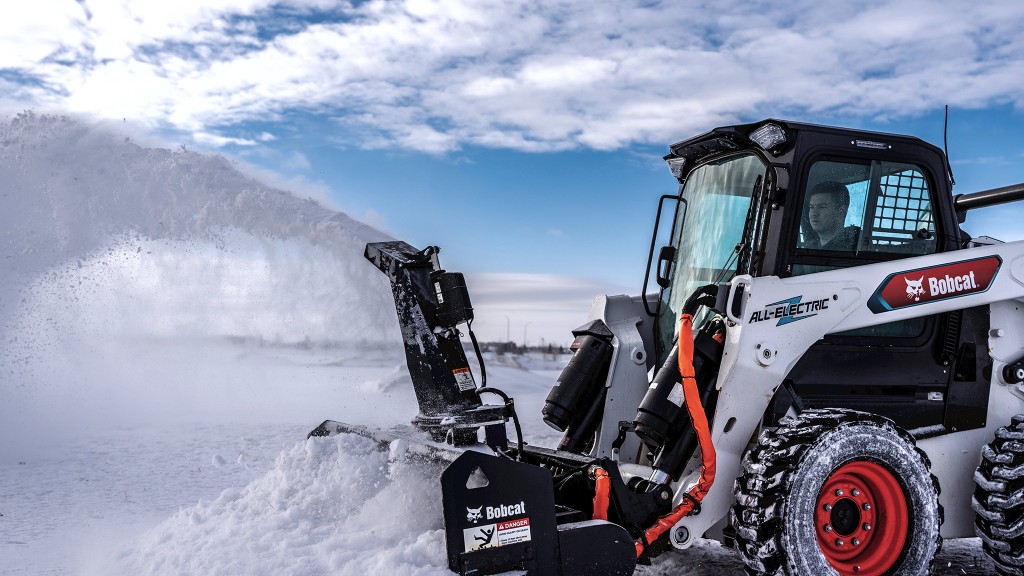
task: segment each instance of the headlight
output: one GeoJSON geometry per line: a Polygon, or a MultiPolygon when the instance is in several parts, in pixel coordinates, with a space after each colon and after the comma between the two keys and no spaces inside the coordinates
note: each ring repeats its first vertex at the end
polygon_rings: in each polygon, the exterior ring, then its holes
{"type": "Polygon", "coordinates": [[[672,174],[677,180],[681,181],[683,176],[684,170],[686,163],[686,158],[681,157],[667,159],[667,163],[672,174]]]}
{"type": "Polygon", "coordinates": [[[749,138],[757,144],[763,149],[767,151],[780,145],[786,142],[786,135],[784,130],[780,126],[770,123],[764,125],[750,133],[749,138]]]}

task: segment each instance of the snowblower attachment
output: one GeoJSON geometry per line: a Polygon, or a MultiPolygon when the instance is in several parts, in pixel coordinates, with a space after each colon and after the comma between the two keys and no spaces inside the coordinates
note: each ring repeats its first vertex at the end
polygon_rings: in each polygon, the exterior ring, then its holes
{"type": "MultiPolygon", "coordinates": [[[[421,251],[402,241],[368,243],[364,256],[390,278],[403,340],[407,363],[419,407],[419,413],[413,420],[414,425],[430,434],[432,439],[457,446],[476,443],[479,426],[507,422],[506,405],[483,405],[456,327],[473,319],[473,311],[462,274],[440,270],[436,255],[439,249],[433,246],[421,251]]],[[[325,436],[334,432],[331,421],[326,421],[310,435],[325,436]]]]}
{"type": "MultiPolygon", "coordinates": [[[[623,479],[616,462],[573,452],[529,446],[524,442],[512,399],[499,390],[476,386],[457,326],[468,323],[481,369],[481,380],[486,383],[482,356],[471,329],[473,313],[463,275],[439,269],[436,246],[421,251],[401,241],[367,244],[365,257],[390,278],[408,366],[420,410],[412,422],[419,431],[379,431],[328,420],[310,433],[311,437],[346,433],[360,434],[387,446],[398,440],[414,454],[450,463],[441,478],[449,568],[464,576],[482,576],[518,571],[537,576],[625,576],[633,573],[637,560],[635,541],[643,536],[641,530],[670,509],[671,490],[666,487],[636,491],[633,486],[638,478],[623,479]],[[505,404],[484,404],[479,397],[487,392],[502,397],[505,404]],[[505,426],[510,418],[516,426],[516,440],[510,442],[505,426]],[[486,445],[478,440],[481,427],[486,445]]],[[[575,331],[574,358],[560,379],[567,388],[551,395],[544,416],[569,436],[592,436],[603,404],[603,385],[610,362],[611,332],[599,321],[575,331]]]]}

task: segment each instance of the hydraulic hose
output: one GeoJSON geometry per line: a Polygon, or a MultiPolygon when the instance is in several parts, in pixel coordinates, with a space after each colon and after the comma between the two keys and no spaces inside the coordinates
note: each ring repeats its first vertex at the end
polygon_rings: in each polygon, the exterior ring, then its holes
{"type": "Polygon", "coordinates": [[[684,495],[683,501],[669,513],[659,518],[657,522],[645,531],[642,538],[635,543],[637,557],[641,556],[649,543],[653,542],[670,529],[680,520],[692,512],[711,488],[716,474],[716,455],[712,440],[708,421],[699,397],[693,366],[693,355],[692,314],[701,303],[701,299],[707,294],[704,287],[696,292],[688,299],[680,317],[679,338],[679,364],[685,404],[697,435],[702,458],[702,468],[698,483],[684,495]]]}
{"type": "Polygon", "coordinates": [[[515,460],[521,460],[523,452],[524,443],[522,430],[518,416],[515,410],[514,400],[505,393],[497,388],[485,387],[475,389],[478,395],[485,393],[492,393],[498,395],[505,401],[505,405],[511,415],[516,433],[517,439],[517,446],[518,450],[515,460]]]}
{"type": "Polygon", "coordinates": [[[681,310],[681,314],[693,316],[701,305],[713,308],[718,290],[718,285],[714,284],[709,284],[700,287],[689,296],[683,305],[681,310]]]}

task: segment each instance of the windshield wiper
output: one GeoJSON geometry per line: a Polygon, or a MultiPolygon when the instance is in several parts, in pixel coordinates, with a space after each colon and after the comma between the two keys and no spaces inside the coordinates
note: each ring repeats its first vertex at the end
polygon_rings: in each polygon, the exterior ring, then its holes
{"type": "Polygon", "coordinates": [[[763,176],[759,175],[755,181],[751,194],[751,201],[745,218],[744,227],[740,241],[736,246],[714,280],[714,284],[721,283],[725,278],[726,273],[732,270],[733,263],[738,263],[736,270],[750,266],[750,249],[752,245],[752,235],[755,221],[759,212],[761,197],[759,193],[763,180],[763,176]]]}

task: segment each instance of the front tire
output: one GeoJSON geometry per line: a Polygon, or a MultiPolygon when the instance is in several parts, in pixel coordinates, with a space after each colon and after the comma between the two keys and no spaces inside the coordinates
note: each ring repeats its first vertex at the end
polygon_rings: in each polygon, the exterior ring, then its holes
{"type": "Polygon", "coordinates": [[[1024,415],[1013,416],[1011,426],[998,428],[995,433],[995,439],[982,449],[982,460],[975,474],[976,489],[971,505],[976,513],[975,529],[983,544],[983,548],[993,561],[999,574],[1006,576],[1024,576],[1024,415]]]}
{"type": "Polygon", "coordinates": [[[777,429],[764,431],[744,459],[744,473],[735,483],[736,503],[730,512],[730,521],[736,536],[736,545],[750,575],[772,575],[913,576],[927,574],[941,543],[939,528],[942,519],[938,483],[930,471],[930,461],[916,446],[912,437],[884,417],[848,410],[808,410],[795,418],[784,418],[777,429]]]}

